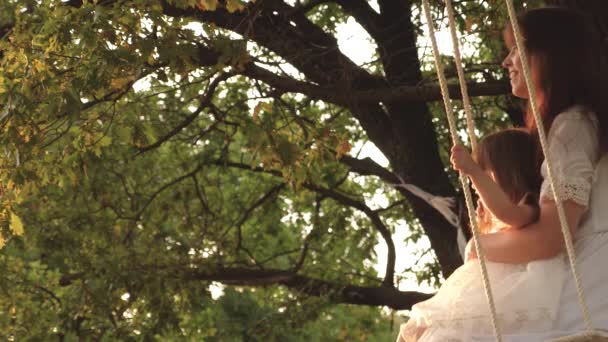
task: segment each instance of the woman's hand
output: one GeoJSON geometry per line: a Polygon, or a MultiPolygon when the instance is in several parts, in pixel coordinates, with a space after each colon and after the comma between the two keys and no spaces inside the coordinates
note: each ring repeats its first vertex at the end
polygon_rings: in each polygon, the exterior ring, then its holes
{"type": "Polygon", "coordinates": [[[463,173],[466,175],[470,175],[481,170],[479,166],[473,159],[469,152],[464,146],[460,145],[454,145],[451,150],[451,162],[454,169],[463,173]]]}

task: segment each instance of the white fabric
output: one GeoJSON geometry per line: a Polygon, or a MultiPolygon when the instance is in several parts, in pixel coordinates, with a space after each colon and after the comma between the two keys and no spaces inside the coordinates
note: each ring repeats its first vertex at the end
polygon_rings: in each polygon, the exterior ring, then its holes
{"type": "MultiPolygon", "coordinates": [[[[604,221],[603,225],[599,227],[602,232],[584,231],[579,231],[575,245],[577,256],[577,269],[582,280],[582,284],[594,328],[608,331],[608,269],[605,265],[608,261],[608,221],[604,221]]],[[[576,290],[572,278],[569,273],[566,275],[556,319],[551,329],[541,333],[528,334],[522,333],[507,335],[503,335],[503,342],[527,342],[546,341],[547,339],[565,336],[581,332],[585,327],[579,306],[576,290]]],[[[605,164],[602,168],[603,183],[594,183],[594,185],[601,185],[604,189],[608,189],[608,168],[605,164]]],[[[484,336],[475,336],[471,341],[495,342],[495,337],[489,333],[484,336]]],[[[589,213],[595,213],[593,206],[593,196],[589,213]]],[[[606,217],[606,212],[600,211],[599,215],[606,217]]],[[[566,272],[570,272],[568,266],[566,272]]]]}
{"type": "MultiPolygon", "coordinates": [[[[409,321],[401,327],[399,342],[458,341],[462,342],[469,341],[478,335],[493,334],[487,299],[484,292],[478,260],[472,260],[457,269],[444,283],[435,296],[428,300],[417,304],[412,308],[409,321]]],[[[556,317],[565,274],[564,259],[562,255],[551,259],[531,262],[527,264],[516,265],[490,262],[486,263],[496,308],[498,321],[502,334],[522,331],[533,332],[542,332],[551,328],[556,317]]],[[[486,212],[487,220],[493,233],[504,228],[505,224],[490,213],[486,212]]]]}
{"type": "MultiPolygon", "coordinates": [[[[608,227],[608,156],[604,156],[598,163],[597,123],[594,114],[584,112],[583,107],[574,107],[556,117],[548,135],[549,155],[559,184],[557,188],[563,200],[572,200],[588,208],[575,235],[575,249],[578,269],[594,328],[608,330],[608,227]]],[[[569,266],[560,256],[546,261],[537,261],[524,265],[510,265],[503,267],[496,263],[488,263],[494,294],[501,317],[500,328],[505,342],[527,342],[540,341],[577,333],[585,329],[576,291],[569,266]],[[520,307],[528,312],[521,316],[521,326],[517,326],[511,318],[513,312],[517,313],[520,307]],[[545,306],[551,308],[553,302],[551,297],[558,294],[554,312],[543,310],[545,306]],[[560,277],[564,279],[557,285],[544,281],[548,278],[555,280],[560,277]],[[516,287],[511,288],[507,286],[512,278],[516,287]],[[521,307],[527,301],[528,306],[521,307]]],[[[433,323],[446,315],[456,312],[481,310],[475,307],[485,301],[476,265],[467,263],[447,280],[435,297],[414,306],[412,310],[412,318],[403,326],[399,341],[408,341],[407,334],[418,326],[429,327],[418,341],[496,341],[491,329],[487,304],[480,320],[476,324],[471,321],[459,326],[453,320],[447,326],[433,323]],[[465,272],[469,272],[462,286],[453,285],[465,272]],[[450,297],[446,295],[462,290],[462,295],[450,297]],[[461,308],[452,308],[460,302],[461,308]],[[478,280],[478,285],[473,284],[472,280],[478,280]]],[[[553,200],[550,186],[546,180],[542,185],[540,200],[553,200]]],[[[543,162],[541,173],[546,176],[546,167],[543,162]]]]}
{"type": "MultiPolygon", "coordinates": [[[[548,153],[546,157],[550,159],[553,168],[556,187],[560,193],[562,201],[570,200],[587,207],[589,199],[594,170],[598,156],[597,122],[594,115],[585,111],[583,107],[576,106],[556,117],[548,134],[548,153]]],[[[553,192],[547,176],[546,160],[541,167],[541,174],[544,180],[541,187],[540,198],[546,200],[554,201],[553,192]]]]}
{"type": "MultiPolygon", "coordinates": [[[[522,265],[515,265],[487,262],[487,268],[496,306],[498,321],[502,334],[514,333],[519,331],[534,332],[542,332],[551,328],[556,315],[565,272],[563,256],[552,259],[532,262],[522,265]]],[[[448,278],[435,296],[428,300],[417,304],[412,308],[410,320],[400,329],[403,341],[452,341],[467,342],[477,335],[492,334],[492,328],[487,300],[483,291],[478,261],[474,260],[467,262],[459,268],[448,278]],[[427,328],[418,340],[414,337],[421,326],[427,328]]]]}
{"type": "Polygon", "coordinates": [[[465,248],[467,243],[459,217],[451,208],[455,206],[455,200],[451,197],[436,196],[425,191],[413,184],[406,183],[401,177],[397,175],[400,181],[400,184],[391,184],[394,186],[403,188],[425,201],[439,212],[449,222],[457,229],[457,244],[461,255],[464,259],[465,248]]]}

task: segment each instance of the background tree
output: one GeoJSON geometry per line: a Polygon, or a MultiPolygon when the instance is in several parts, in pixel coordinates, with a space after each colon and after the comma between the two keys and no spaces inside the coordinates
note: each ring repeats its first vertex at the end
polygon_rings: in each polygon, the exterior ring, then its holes
{"type": "MultiPolygon", "coordinates": [[[[0,287],[5,295],[0,300],[0,334],[10,339],[43,337],[112,339],[279,340],[355,340],[392,338],[389,319],[378,308],[406,309],[429,295],[397,290],[396,278],[408,276],[437,283],[461,264],[454,227],[424,201],[394,184],[406,181],[438,196],[458,197],[454,175],[446,165],[450,144],[439,100],[440,95],[424,44],[419,1],[377,0],[242,1],[238,0],[5,0],[0,5],[0,106],[3,184],[1,225],[4,247],[0,256],[0,287]],[[407,222],[410,243],[426,236],[436,259],[414,275],[395,268],[396,248],[405,248],[405,241],[393,241],[392,234],[407,222]],[[336,36],[338,26],[351,18],[361,25],[376,48],[374,60],[359,66],[341,51],[336,36]],[[364,142],[374,143],[389,161],[388,167],[358,155],[364,142]],[[386,245],[386,267],[380,276],[374,268],[376,244],[386,245]],[[228,286],[218,300],[209,293],[214,282],[228,286]],[[380,192],[388,199],[380,208],[371,198],[380,192]]],[[[502,0],[456,1],[460,33],[469,38],[467,67],[480,133],[522,121],[518,104],[506,96],[510,90],[498,63],[504,52],[500,38],[505,16],[502,0]]],[[[442,4],[435,2],[438,24],[444,25],[442,4]]],[[[532,7],[542,1],[526,1],[532,7]]]]}

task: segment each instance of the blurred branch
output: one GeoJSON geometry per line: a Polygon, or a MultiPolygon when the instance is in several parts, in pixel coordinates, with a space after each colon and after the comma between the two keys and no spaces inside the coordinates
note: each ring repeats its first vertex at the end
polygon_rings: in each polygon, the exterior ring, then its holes
{"type": "MultiPolygon", "coordinates": [[[[351,107],[355,103],[372,103],[387,102],[396,103],[419,102],[438,101],[442,99],[441,91],[439,85],[409,86],[388,87],[384,86],[363,90],[346,90],[340,87],[324,87],[309,82],[296,80],[290,77],[278,75],[272,72],[257,66],[253,63],[246,66],[243,75],[262,81],[282,92],[290,92],[301,93],[315,99],[351,107]]],[[[471,81],[467,84],[470,96],[496,96],[510,93],[510,84],[506,81],[493,81],[480,83],[471,81]]],[[[461,92],[458,84],[448,84],[451,99],[461,99],[461,92]]]]}
{"type": "MultiPolygon", "coordinates": [[[[359,201],[333,189],[328,189],[312,183],[306,182],[302,185],[307,189],[315,192],[339,202],[347,206],[357,209],[365,214],[370,220],[375,229],[379,232],[387,245],[387,261],[385,277],[383,283],[386,286],[393,286],[394,281],[395,263],[396,256],[394,243],[390,231],[382,221],[379,214],[367,206],[363,201],[359,201]]],[[[212,163],[215,165],[227,167],[232,167],[255,172],[260,172],[272,174],[276,176],[283,177],[279,171],[271,170],[266,170],[260,167],[253,167],[246,164],[220,160],[212,163]]]]}
{"type": "Polygon", "coordinates": [[[391,233],[387,226],[382,221],[379,214],[371,209],[362,201],[358,201],[347,196],[337,191],[309,183],[304,183],[304,187],[308,189],[333,199],[340,203],[357,209],[365,214],[370,220],[375,228],[381,235],[387,246],[387,260],[385,277],[383,281],[383,286],[394,286],[394,281],[395,263],[396,257],[395,248],[391,233]]]}
{"type": "Polygon", "coordinates": [[[203,270],[188,271],[184,276],[186,280],[216,281],[227,285],[246,286],[254,286],[283,285],[293,290],[313,296],[328,297],[334,302],[362,305],[379,306],[386,306],[398,310],[411,309],[412,305],[432,297],[432,294],[409,291],[401,291],[391,286],[365,287],[337,283],[300,275],[293,271],[274,270],[268,269],[260,270],[241,268],[221,268],[211,272],[207,269],[203,270]]]}
{"type": "Polygon", "coordinates": [[[305,14],[313,9],[318,6],[325,3],[331,2],[334,0],[311,0],[303,2],[298,1],[294,7],[294,9],[292,12],[288,14],[288,17],[294,15],[301,15],[305,14]]]}
{"type": "MultiPolygon", "coordinates": [[[[188,116],[174,128],[156,141],[153,144],[142,147],[139,150],[138,155],[159,147],[161,145],[190,125],[201,113],[204,109],[210,107],[212,104],[212,99],[219,84],[235,74],[230,73],[221,74],[210,83],[204,95],[200,99],[198,108],[188,116]]],[[[213,129],[213,127],[219,123],[219,120],[214,123],[207,129],[213,129]]]]}

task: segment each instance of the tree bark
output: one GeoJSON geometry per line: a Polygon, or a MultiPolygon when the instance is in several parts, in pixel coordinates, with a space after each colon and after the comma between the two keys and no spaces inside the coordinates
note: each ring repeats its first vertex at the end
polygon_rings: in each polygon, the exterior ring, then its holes
{"type": "Polygon", "coordinates": [[[409,310],[414,304],[432,297],[432,294],[410,291],[400,291],[391,286],[366,287],[341,284],[303,276],[291,271],[275,270],[257,270],[233,268],[220,269],[215,272],[203,271],[189,271],[183,276],[184,280],[193,280],[216,281],[229,285],[244,286],[265,286],[279,284],[283,285],[293,290],[312,296],[328,296],[333,302],[352,304],[389,307],[396,310],[409,310]]]}

